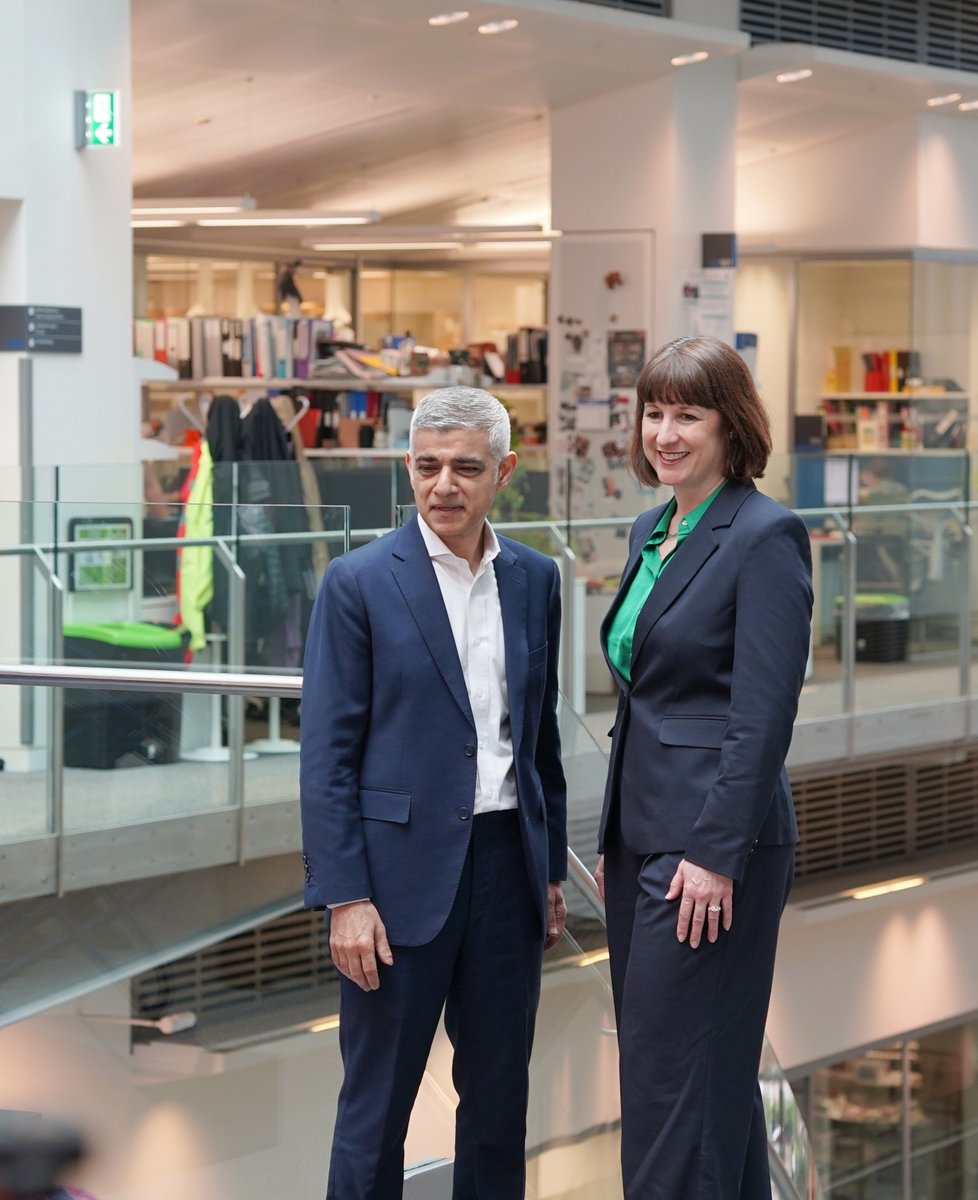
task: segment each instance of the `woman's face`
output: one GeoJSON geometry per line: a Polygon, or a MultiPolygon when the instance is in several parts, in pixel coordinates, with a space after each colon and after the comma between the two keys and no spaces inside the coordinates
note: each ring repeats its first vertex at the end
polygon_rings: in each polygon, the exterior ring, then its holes
{"type": "Polygon", "coordinates": [[[646,457],[662,484],[673,488],[677,493],[687,495],[694,506],[702,501],[725,477],[727,438],[723,420],[716,410],[692,405],[649,402],[644,406],[642,422],[642,441],[646,457]]]}

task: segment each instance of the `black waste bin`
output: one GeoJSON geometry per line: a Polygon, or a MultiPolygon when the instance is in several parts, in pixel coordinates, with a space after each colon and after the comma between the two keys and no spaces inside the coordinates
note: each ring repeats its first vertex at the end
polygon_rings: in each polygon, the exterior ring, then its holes
{"type": "MultiPolygon", "coordinates": [[[[182,697],[179,693],[155,694],[151,692],[65,688],[64,751],[66,766],[102,769],[171,762],[178,759],[182,697]]],[[[67,625],[64,629],[64,658],[69,665],[103,665],[154,666],[172,669],[184,660],[187,635],[172,627],[136,622],[109,623],[67,625]]]]}
{"type": "MultiPolygon", "coordinates": [[[[856,612],[856,636],[855,659],[860,662],[894,662],[906,660],[909,640],[910,610],[909,600],[906,595],[890,593],[857,593],[854,599],[856,612]]],[[[837,658],[841,660],[843,596],[836,598],[836,644],[837,658]]]]}

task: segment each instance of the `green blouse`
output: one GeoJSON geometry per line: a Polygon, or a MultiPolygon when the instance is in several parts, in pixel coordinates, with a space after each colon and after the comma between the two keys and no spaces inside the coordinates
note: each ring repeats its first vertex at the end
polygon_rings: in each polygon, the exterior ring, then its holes
{"type": "Polygon", "coordinates": [[[612,663],[626,681],[631,681],[631,660],[635,627],[639,615],[646,603],[659,576],[723,487],[722,482],[702,503],[692,510],[680,521],[674,550],[664,559],[660,557],[659,546],[667,535],[669,524],[676,510],[676,499],[672,499],[643,547],[640,565],[630,586],[614,615],[607,635],[607,653],[612,663]]]}

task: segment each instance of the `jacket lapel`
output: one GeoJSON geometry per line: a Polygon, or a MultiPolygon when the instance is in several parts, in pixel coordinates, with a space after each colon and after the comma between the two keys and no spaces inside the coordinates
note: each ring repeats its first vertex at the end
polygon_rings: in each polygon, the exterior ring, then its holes
{"type": "Polygon", "coordinates": [[[433,567],[415,518],[395,533],[393,552],[393,575],[434,661],[463,714],[474,727],[474,721],[463,674],[450,623],[433,567]]]}
{"type": "Polygon", "coordinates": [[[634,664],[643,644],[657,621],[690,584],[702,567],[717,549],[722,530],[728,527],[747,496],[757,489],[752,485],[729,480],[722,490],[659,576],[646,603],[637,619],[633,641],[632,660],[634,664]]]}
{"type": "Polygon", "coordinates": [[[528,598],[526,571],[518,564],[516,554],[500,541],[500,552],[493,561],[500,601],[505,645],[505,658],[511,734],[515,754],[518,753],[523,727],[525,692],[525,682],[528,671],[529,647],[527,641],[527,620],[528,598]]]}

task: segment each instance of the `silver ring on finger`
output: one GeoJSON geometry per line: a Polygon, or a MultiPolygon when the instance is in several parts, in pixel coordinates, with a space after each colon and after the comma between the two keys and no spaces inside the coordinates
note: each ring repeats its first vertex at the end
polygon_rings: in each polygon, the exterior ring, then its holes
{"type": "Polygon", "coordinates": [[[708,905],[707,910],[710,913],[720,913],[722,910],[722,906],[719,904],[715,904],[711,905],[708,905]]]}

